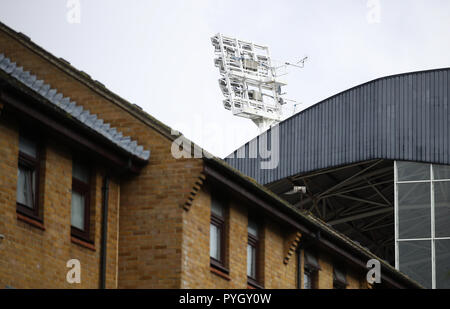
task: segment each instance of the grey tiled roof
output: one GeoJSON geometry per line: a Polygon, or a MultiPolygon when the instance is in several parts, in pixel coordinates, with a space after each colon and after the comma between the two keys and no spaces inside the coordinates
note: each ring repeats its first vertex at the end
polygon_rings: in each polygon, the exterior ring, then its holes
{"type": "Polygon", "coordinates": [[[68,97],[64,97],[64,95],[51,87],[50,85],[39,79],[28,71],[24,71],[23,67],[19,67],[2,53],[0,53],[0,69],[16,79],[22,84],[31,89],[43,97],[56,106],[69,114],[80,122],[103,136],[111,142],[115,144],[127,152],[143,160],[148,160],[150,156],[150,151],[145,149],[134,140],[129,137],[125,136],[115,128],[112,128],[109,123],[106,123],[101,119],[73,101],[68,97]]]}

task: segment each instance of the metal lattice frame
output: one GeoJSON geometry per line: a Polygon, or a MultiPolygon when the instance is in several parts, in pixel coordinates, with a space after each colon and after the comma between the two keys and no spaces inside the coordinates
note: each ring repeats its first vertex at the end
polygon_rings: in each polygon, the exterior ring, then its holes
{"type": "Polygon", "coordinates": [[[272,184],[267,187],[291,202],[294,206],[312,213],[335,228],[361,244],[382,258],[393,264],[395,259],[393,227],[394,229],[394,175],[393,162],[384,160],[373,160],[312,173],[308,175],[301,175],[290,177],[288,185],[285,179],[283,184],[272,184]],[[307,195],[284,196],[283,191],[294,185],[302,185],[307,187],[307,195]]]}

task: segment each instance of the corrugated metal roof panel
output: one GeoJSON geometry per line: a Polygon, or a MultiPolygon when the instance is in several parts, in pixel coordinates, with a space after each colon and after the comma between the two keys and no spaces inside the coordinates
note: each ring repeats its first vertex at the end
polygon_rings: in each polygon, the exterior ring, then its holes
{"type": "Polygon", "coordinates": [[[450,130],[448,123],[450,110],[448,97],[450,85],[449,77],[450,68],[416,72],[384,77],[355,87],[331,97],[293,116],[279,124],[280,139],[279,144],[279,163],[277,168],[272,170],[261,169],[262,158],[252,159],[248,157],[248,143],[226,158],[226,162],[261,183],[266,184],[294,175],[307,173],[313,171],[377,158],[393,160],[405,160],[446,164],[450,164],[449,142],[450,130]],[[231,156],[245,149],[246,158],[232,158],[231,156]]]}

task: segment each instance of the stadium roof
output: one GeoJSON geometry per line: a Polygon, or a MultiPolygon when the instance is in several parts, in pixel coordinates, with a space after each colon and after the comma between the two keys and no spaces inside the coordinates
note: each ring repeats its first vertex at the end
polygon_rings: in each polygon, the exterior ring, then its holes
{"type": "MultiPolygon", "coordinates": [[[[226,158],[226,162],[262,184],[268,184],[295,175],[376,159],[417,161],[440,164],[450,164],[450,110],[449,106],[450,68],[435,69],[383,77],[355,87],[324,100],[279,123],[279,165],[274,169],[261,169],[261,163],[265,161],[259,154],[255,159],[250,157],[255,142],[260,142],[264,135],[259,136],[242,146],[226,158]],[[245,158],[236,158],[239,152],[245,158]]],[[[276,130],[272,128],[267,131],[268,141],[276,130]]]]}

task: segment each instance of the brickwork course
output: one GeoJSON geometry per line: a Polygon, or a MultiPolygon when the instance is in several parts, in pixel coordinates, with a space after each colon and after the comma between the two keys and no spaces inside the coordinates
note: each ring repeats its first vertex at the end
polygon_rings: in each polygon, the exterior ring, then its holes
{"type": "MultiPolygon", "coordinates": [[[[247,228],[249,214],[258,216],[262,228],[258,260],[259,285],[272,289],[295,289],[302,285],[299,279],[303,277],[304,249],[306,245],[314,247],[318,254],[321,269],[318,273],[317,288],[333,288],[333,267],[338,262],[346,268],[348,288],[367,288],[365,262],[375,256],[311,216],[294,209],[251,179],[242,175],[218,158],[174,158],[171,152],[172,142],[179,137],[171,134],[171,129],[149,115],[140,108],[119,97],[64,60],[56,57],[36,45],[28,38],[0,23],[0,52],[65,95],[151,151],[150,160],[135,173],[114,173],[109,185],[106,252],[106,288],[250,288],[247,277],[247,228]],[[228,198],[225,231],[225,272],[211,266],[209,253],[212,189],[226,191],[228,198]]],[[[7,102],[0,101],[0,221],[0,234],[5,236],[0,241],[0,287],[29,288],[100,288],[102,232],[102,179],[111,167],[96,159],[91,188],[91,217],[92,244],[88,246],[73,239],[70,230],[73,147],[70,143],[59,142],[49,137],[43,139],[43,155],[40,178],[40,206],[43,212],[43,221],[41,226],[16,212],[16,197],[19,133],[22,123],[9,109],[7,102]],[[81,264],[81,284],[70,284],[66,281],[67,263],[71,259],[78,259],[81,264]]],[[[417,284],[388,265],[382,263],[383,287],[418,288],[417,284]]]]}

